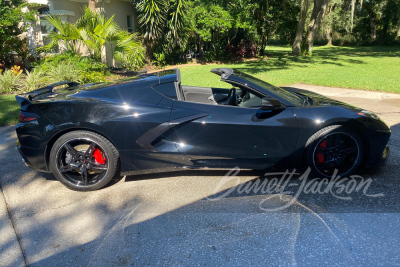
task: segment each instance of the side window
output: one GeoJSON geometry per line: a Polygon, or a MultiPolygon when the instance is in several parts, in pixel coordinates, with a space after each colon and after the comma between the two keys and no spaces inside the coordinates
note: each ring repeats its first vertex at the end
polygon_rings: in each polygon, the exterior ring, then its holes
{"type": "Polygon", "coordinates": [[[177,96],[175,84],[176,83],[172,82],[170,83],[166,83],[157,85],[152,88],[161,94],[171,99],[176,100],[178,99],[177,96]]]}
{"type": "Polygon", "coordinates": [[[262,98],[254,94],[247,91],[243,90],[241,94],[239,96],[238,106],[240,107],[249,108],[257,108],[261,107],[262,98]]]}

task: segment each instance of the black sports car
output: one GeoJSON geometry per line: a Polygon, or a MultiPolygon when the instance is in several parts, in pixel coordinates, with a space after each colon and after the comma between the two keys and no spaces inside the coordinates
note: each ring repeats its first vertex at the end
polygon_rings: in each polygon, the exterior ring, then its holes
{"type": "Polygon", "coordinates": [[[62,82],[16,97],[21,107],[19,123],[16,127],[18,136],[17,147],[27,165],[36,170],[52,172],[58,180],[71,189],[85,191],[98,189],[106,185],[113,177],[147,169],[170,168],[232,168],[237,166],[243,169],[278,169],[310,167],[316,177],[349,176],[360,166],[370,166],[383,165],[389,154],[388,141],[391,133],[389,127],[374,113],[303,90],[276,87],[237,70],[218,68],[211,71],[221,76],[221,80],[231,85],[231,89],[186,86],[181,84],[179,69],[141,75],[137,77],[108,83],[80,85],[72,82],[62,82]],[[67,88],[52,90],[63,85],[67,88]]]}

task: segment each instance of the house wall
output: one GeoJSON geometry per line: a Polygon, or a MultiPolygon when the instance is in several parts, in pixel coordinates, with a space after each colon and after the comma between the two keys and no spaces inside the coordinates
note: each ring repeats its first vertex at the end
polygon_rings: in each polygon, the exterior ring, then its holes
{"type": "MultiPolygon", "coordinates": [[[[133,6],[130,2],[118,0],[110,0],[109,3],[105,2],[104,5],[104,9],[105,13],[108,18],[114,15],[114,19],[115,21],[122,29],[127,30],[127,16],[131,16],[135,18],[135,13],[134,10],[133,6]]],[[[134,18],[133,21],[134,27],[136,26],[135,22],[134,18]]]]}
{"type": "MultiPolygon", "coordinates": [[[[109,18],[114,15],[114,20],[122,29],[127,30],[127,16],[131,16],[133,19],[133,28],[137,25],[135,11],[132,4],[129,0],[99,0],[96,4],[96,9],[99,11],[104,11],[107,18],[109,18]]],[[[56,14],[65,15],[68,17],[67,21],[73,23],[83,14],[83,8],[87,5],[87,1],[79,0],[74,1],[68,0],[54,0],[50,1],[44,0],[28,0],[28,2],[41,4],[39,5],[43,6],[50,5],[50,12],[56,14]]]]}
{"type": "Polygon", "coordinates": [[[66,0],[52,0],[54,8],[54,10],[66,10],[71,11],[75,14],[68,16],[67,22],[74,23],[83,13],[82,9],[83,11],[84,4],[82,3],[66,0]]]}

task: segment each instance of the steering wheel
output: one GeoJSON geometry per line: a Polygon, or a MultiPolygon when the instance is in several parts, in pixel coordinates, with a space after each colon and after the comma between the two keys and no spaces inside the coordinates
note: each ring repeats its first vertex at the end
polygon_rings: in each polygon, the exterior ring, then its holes
{"type": "Polygon", "coordinates": [[[232,87],[234,88],[230,89],[228,96],[228,101],[227,99],[226,105],[230,105],[235,106],[237,105],[237,103],[236,88],[232,87]]]}

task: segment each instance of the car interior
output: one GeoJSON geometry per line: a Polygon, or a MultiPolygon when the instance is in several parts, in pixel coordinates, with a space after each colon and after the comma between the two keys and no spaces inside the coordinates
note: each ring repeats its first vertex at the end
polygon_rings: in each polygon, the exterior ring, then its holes
{"type": "Polygon", "coordinates": [[[262,100],[262,96],[254,94],[253,92],[249,92],[246,88],[235,86],[230,89],[222,88],[201,87],[181,85],[179,71],[178,74],[178,81],[176,84],[176,89],[178,97],[178,100],[183,101],[219,105],[225,105],[242,107],[249,108],[260,108],[262,100]]]}

